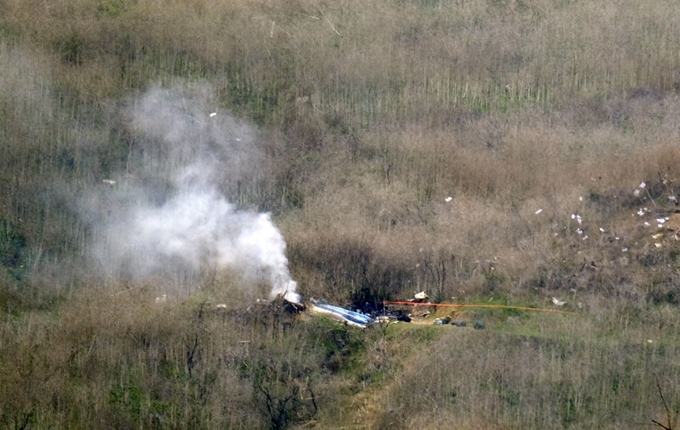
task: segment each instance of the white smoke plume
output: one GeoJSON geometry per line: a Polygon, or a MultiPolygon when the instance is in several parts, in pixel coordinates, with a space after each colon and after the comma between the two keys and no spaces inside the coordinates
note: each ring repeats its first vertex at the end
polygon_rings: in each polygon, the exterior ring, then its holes
{"type": "Polygon", "coordinates": [[[133,152],[130,171],[117,178],[108,179],[107,200],[98,195],[85,205],[109,206],[109,213],[97,222],[93,249],[100,267],[110,274],[140,277],[198,273],[206,267],[216,270],[225,269],[238,273],[248,282],[265,282],[271,285],[271,297],[283,294],[288,301],[299,302],[300,298],[296,291],[296,283],[289,274],[284,239],[268,214],[239,209],[227,199],[225,191],[235,189],[241,182],[256,180],[263,158],[257,147],[257,139],[251,128],[225,113],[215,114],[208,104],[210,90],[204,87],[189,89],[185,87],[168,90],[157,88],[148,92],[128,111],[131,128],[142,150],[133,152]]]}

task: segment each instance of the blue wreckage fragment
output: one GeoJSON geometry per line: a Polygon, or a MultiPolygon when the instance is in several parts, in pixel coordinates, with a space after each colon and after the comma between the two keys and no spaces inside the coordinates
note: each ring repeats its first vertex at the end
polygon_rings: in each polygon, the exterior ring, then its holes
{"type": "Polygon", "coordinates": [[[331,305],[326,303],[313,303],[310,308],[310,311],[315,314],[319,314],[326,315],[337,320],[357,327],[364,328],[373,323],[375,320],[367,315],[340,307],[331,305]]]}

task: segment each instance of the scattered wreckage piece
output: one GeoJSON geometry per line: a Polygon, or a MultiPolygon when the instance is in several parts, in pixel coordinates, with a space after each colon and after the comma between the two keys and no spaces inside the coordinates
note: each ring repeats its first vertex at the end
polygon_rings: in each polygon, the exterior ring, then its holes
{"type": "Polygon", "coordinates": [[[447,317],[440,318],[436,318],[433,322],[433,325],[446,325],[450,323],[451,321],[451,317],[447,316],[447,317]]]}
{"type": "Polygon", "coordinates": [[[292,327],[299,314],[305,310],[305,306],[301,304],[293,303],[286,300],[280,295],[271,300],[258,299],[253,302],[247,307],[222,307],[218,305],[215,307],[217,311],[226,316],[231,316],[240,324],[244,325],[261,324],[269,326],[281,327],[285,329],[292,327]]]}
{"type": "Polygon", "coordinates": [[[369,316],[361,313],[352,311],[338,306],[334,306],[326,303],[318,302],[311,302],[308,308],[311,314],[325,315],[333,319],[347,324],[353,326],[361,328],[365,328],[375,322],[375,320],[369,316]]]}
{"type": "Polygon", "coordinates": [[[417,293],[414,296],[414,300],[417,301],[425,301],[429,299],[429,297],[424,291],[417,293]]]}
{"type": "Polygon", "coordinates": [[[387,324],[393,321],[393,320],[390,316],[384,315],[382,315],[375,318],[375,322],[379,324],[387,324]]]}
{"type": "Polygon", "coordinates": [[[397,315],[396,316],[397,321],[410,323],[411,322],[411,318],[403,312],[399,311],[395,312],[392,313],[397,315]]]}
{"type": "Polygon", "coordinates": [[[401,322],[406,322],[411,323],[411,318],[407,315],[399,310],[395,312],[385,312],[384,314],[375,316],[374,319],[376,324],[385,324],[401,322]]]}

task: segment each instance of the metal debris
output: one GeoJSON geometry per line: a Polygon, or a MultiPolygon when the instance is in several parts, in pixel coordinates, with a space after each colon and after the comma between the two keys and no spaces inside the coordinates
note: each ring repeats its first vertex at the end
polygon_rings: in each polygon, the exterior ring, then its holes
{"type": "Polygon", "coordinates": [[[338,321],[346,323],[346,324],[361,328],[365,328],[376,321],[374,319],[367,315],[336,306],[320,301],[315,303],[313,301],[309,307],[311,313],[325,315],[338,321]]]}
{"type": "Polygon", "coordinates": [[[417,300],[426,300],[430,297],[423,291],[420,292],[415,294],[414,297],[417,300]]]}
{"type": "Polygon", "coordinates": [[[558,306],[562,306],[566,304],[566,301],[564,301],[560,300],[555,297],[552,297],[551,300],[554,305],[558,306]]]}

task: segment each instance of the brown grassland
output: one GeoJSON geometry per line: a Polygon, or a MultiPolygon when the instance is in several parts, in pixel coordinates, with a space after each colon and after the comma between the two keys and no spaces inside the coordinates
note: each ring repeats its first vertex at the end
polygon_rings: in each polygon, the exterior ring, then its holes
{"type": "Polygon", "coordinates": [[[256,428],[381,429],[680,428],[680,224],[676,225],[680,184],[680,5],[675,1],[475,0],[0,0],[0,429],[256,428]],[[199,287],[158,304],[164,280],[97,277],[87,269],[93,223],[72,202],[106,178],[143,171],[149,152],[131,130],[121,109],[153,87],[210,88],[210,103],[253,125],[266,165],[238,186],[223,185],[230,199],[242,208],[269,212],[285,238],[291,273],[304,297],[323,297],[339,305],[408,297],[424,289],[434,300],[550,307],[553,295],[567,301],[568,315],[482,309],[456,313],[455,317],[486,321],[486,330],[398,324],[359,331],[319,318],[288,315],[281,304],[255,306],[253,291],[266,291],[266,285],[240,286],[233,273],[202,273],[193,278],[199,287]],[[659,228],[657,218],[670,218],[659,228]]]}

